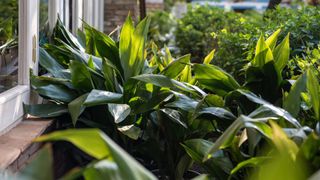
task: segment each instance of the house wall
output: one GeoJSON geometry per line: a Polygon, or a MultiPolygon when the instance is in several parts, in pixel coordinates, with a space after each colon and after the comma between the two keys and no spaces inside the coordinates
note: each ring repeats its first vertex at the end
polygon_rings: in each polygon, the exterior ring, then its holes
{"type": "MultiPolygon", "coordinates": [[[[129,11],[133,17],[134,20],[137,20],[139,16],[139,0],[105,0],[104,13],[104,30],[107,34],[108,33],[112,32],[116,27],[122,25],[126,18],[128,14],[129,11]]],[[[146,4],[147,12],[151,12],[157,10],[163,10],[164,8],[164,0],[146,0],[146,4]]]]}
{"type": "Polygon", "coordinates": [[[159,10],[164,10],[164,0],[146,0],[146,8],[148,13],[159,10]]]}
{"type": "Polygon", "coordinates": [[[105,7],[104,14],[105,12],[104,25],[104,30],[107,34],[108,33],[112,32],[116,27],[122,25],[126,18],[129,12],[130,12],[133,17],[133,19],[137,19],[139,15],[139,6],[136,0],[105,0],[105,7]]]}

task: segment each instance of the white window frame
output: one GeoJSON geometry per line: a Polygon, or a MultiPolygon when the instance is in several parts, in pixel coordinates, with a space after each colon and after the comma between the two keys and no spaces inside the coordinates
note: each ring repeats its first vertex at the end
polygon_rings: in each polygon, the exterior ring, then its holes
{"type": "MultiPolygon", "coordinates": [[[[38,70],[39,44],[38,45],[39,29],[39,0],[19,0],[19,14],[18,55],[18,85],[0,94],[0,135],[9,130],[17,124],[23,119],[24,112],[23,111],[23,103],[30,104],[32,100],[37,98],[31,95],[30,82],[30,70],[33,70],[34,74],[37,74],[38,70]]],[[[62,22],[67,25],[67,27],[71,27],[72,31],[75,35],[78,28],[82,28],[82,20],[93,26],[103,32],[104,24],[104,0],[50,0],[48,2],[48,17],[50,30],[53,30],[59,13],[61,17],[69,17],[68,13],[72,13],[72,24],[69,26],[69,18],[61,18],[62,22]],[[72,1],[72,12],[69,11],[69,6],[71,1],[72,1]]]]}
{"type": "Polygon", "coordinates": [[[38,0],[19,0],[19,23],[18,46],[18,85],[0,94],[0,134],[2,134],[9,130],[13,126],[21,121],[23,117],[23,103],[30,104],[30,77],[29,73],[31,68],[37,74],[38,54],[37,50],[38,48],[38,16],[38,8],[39,10],[38,0]]]}

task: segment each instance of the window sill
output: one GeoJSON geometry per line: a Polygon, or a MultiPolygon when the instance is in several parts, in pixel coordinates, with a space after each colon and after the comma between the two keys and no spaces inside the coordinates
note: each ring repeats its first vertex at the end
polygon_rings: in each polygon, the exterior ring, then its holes
{"type": "Polygon", "coordinates": [[[32,141],[37,137],[43,134],[52,130],[54,124],[52,120],[43,120],[45,121],[38,120],[34,121],[30,120],[24,120],[15,127],[0,137],[0,169],[7,169],[13,172],[16,172],[22,169],[41,147],[43,145],[40,143],[33,143],[32,141]]]}

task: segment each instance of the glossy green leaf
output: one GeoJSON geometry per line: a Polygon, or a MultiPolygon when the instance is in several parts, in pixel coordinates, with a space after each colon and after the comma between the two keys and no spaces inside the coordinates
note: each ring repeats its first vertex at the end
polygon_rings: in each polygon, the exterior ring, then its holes
{"type": "Polygon", "coordinates": [[[128,16],[122,27],[120,37],[119,47],[119,51],[121,62],[120,60],[123,69],[125,78],[130,76],[130,73],[132,73],[132,70],[130,64],[131,49],[132,43],[132,37],[135,29],[134,28],[133,22],[130,15],[128,15],[128,16]]]}
{"type": "Polygon", "coordinates": [[[67,107],[65,105],[49,104],[30,105],[28,105],[24,104],[24,113],[30,115],[34,117],[47,118],[59,117],[60,116],[68,113],[69,112],[67,107]]]}
{"type": "Polygon", "coordinates": [[[255,103],[259,104],[265,107],[266,108],[270,109],[273,113],[279,116],[284,118],[286,120],[293,125],[297,127],[301,127],[301,126],[297,119],[294,118],[290,113],[279,107],[277,107],[266,101],[258,97],[254,94],[250,92],[247,92],[243,90],[236,90],[239,92],[251,101],[255,103]]]}
{"type": "Polygon", "coordinates": [[[273,51],[276,46],[279,34],[280,34],[281,30],[282,29],[279,29],[273,33],[266,41],[266,45],[270,47],[269,48],[273,51]]]}
{"type": "Polygon", "coordinates": [[[199,163],[202,163],[205,156],[205,155],[209,152],[210,148],[215,144],[211,142],[203,139],[193,139],[185,141],[182,145],[186,151],[192,159],[199,163]]]}
{"type": "Polygon", "coordinates": [[[279,72],[280,74],[284,68],[287,64],[289,60],[290,52],[290,45],[289,40],[290,34],[288,34],[283,40],[275,49],[273,53],[274,54],[274,58],[276,67],[279,72]]]}
{"type": "Polygon", "coordinates": [[[214,116],[218,118],[225,119],[233,120],[237,118],[230,112],[225,109],[218,107],[205,107],[207,108],[202,108],[202,109],[196,112],[196,116],[199,116],[203,114],[209,114],[214,116]]]}
{"type": "Polygon", "coordinates": [[[55,84],[39,78],[35,76],[31,76],[31,80],[32,86],[36,91],[38,93],[42,96],[47,98],[64,102],[70,102],[78,96],[76,92],[70,89],[63,85],[59,84],[55,84]]]}
{"type": "Polygon", "coordinates": [[[106,58],[112,62],[118,69],[118,70],[122,72],[122,70],[119,55],[119,50],[116,43],[112,38],[97,30],[87,24],[85,24],[85,28],[87,33],[90,33],[90,35],[94,44],[95,48],[95,50],[99,55],[100,57],[105,58],[106,58]]]}
{"type": "Polygon", "coordinates": [[[184,127],[184,128],[188,128],[186,123],[184,122],[182,114],[178,111],[173,109],[168,108],[164,108],[159,110],[161,111],[174,122],[184,127]]]}
{"type": "Polygon", "coordinates": [[[77,121],[79,117],[83,112],[85,110],[85,106],[83,104],[87,98],[88,96],[88,94],[85,94],[77,98],[68,104],[68,108],[70,113],[73,124],[74,125],[76,125],[77,121]]]}
{"type": "Polygon", "coordinates": [[[87,180],[107,180],[105,179],[119,180],[121,179],[121,175],[119,173],[119,169],[116,163],[113,162],[108,160],[103,160],[88,166],[90,167],[86,167],[83,173],[83,177],[87,180]]]}
{"type": "Polygon", "coordinates": [[[185,68],[190,62],[191,55],[189,54],[184,56],[183,56],[173,61],[166,67],[165,68],[161,73],[162,74],[168,77],[173,79],[177,77],[185,68]]]}
{"type": "Polygon", "coordinates": [[[292,116],[296,117],[298,114],[300,110],[301,102],[301,93],[306,91],[307,74],[305,73],[304,72],[296,81],[291,88],[289,93],[284,99],[283,104],[283,108],[289,112],[292,116]]]}
{"type": "Polygon", "coordinates": [[[191,112],[195,110],[199,102],[194,99],[191,98],[183,94],[176,92],[172,91],[174,94],[176,98],[175,101],[165,104],[166,107],[169,107],[178,108],[188,112],[191,112]]]}
{"type": "Polygon", "coordinates": [[[317,78],[315,74],[311,68],[310,67],[307,71],[307,90],[311,97],[311,101],[313,110],[314,110],[315,116],[317,119],[318,120],[320,120],[320,100],[319,91],[320,93],[319,83],[317,78]]]}
{"type": "Polygon", "coordinates": [[[254,157],[252,158],[251,158],[247,160],[243,161],[238,164],[237,165],[231,172],[231,174],[235,174],[240,170],[247,167],[258,167],[265,162],[265,161],[271,159],[267,157],[254,157]]]}
{"type": "Polygon", "coordinates": [[[210,90],[219,95],[223,96],[227,94],[229,92],[239,88],[240,86],[237,82],[232,76],[216,66],[207,64],[195,64],[194,66],[195,78],[202,86],[210,90]]]}
{"type": "Polygon", "coordinates": [[[115,104],[109,103],[108,106],[109,112],[113,115],[115,123],[120,123],[124,120],[125,120],[126,117],[130,115],[131,111],[131,109],[129,105],[125,104],[115,104]]]}
{"type": "Polygon", "coordinates": [[[143,74],[138,76],[132,77],[132,78],[143,82],[152,84],[159,87],[165,87],[175,89],[179,89],[181,90],[194,92],[195,90],[189,87],[183,83],[169,78],[163,75],[149,74],[143,74]]]}
{"type": "Polygon", "coordinates": [[[84,49],[78,41],[76,37],[74,37],[72,33],[67,30],[60,19],[58,19],[55,27],[53,31],[53,36],[54,38],[58,38],[62,40],[68,44],[70,46],[77,49],[83,51],[84,53],[84,49]]]}
{"type": "Polygon", "coordinates": [[[210,64],[214,57],[215,51],[215,49],[213,49],[205,58],[203,62],[203,64],[210,64]]]}
{"type": "Polygon", "coordinates": [[[67,73],[65,68],[61,65],[54,59],[42,48],[40,48],[39,51],[39,61],[40,65],[53,75],[54,77],[59,78],[66,79],[70,79],[71,77],[69,73],[67,73]]]}
{"type": "Polygon", "coordinates": [[[71,61],[70,65],[71,77],[72,82],[73,86],[82,90],[88,91],[94,88],[93,82],[91,76],[91,75],[85,64],[75,61],[71,61]]]}
{"type": "Polygon", "coordinates": [[[124,79],[127,80],[131,77],[138,75],[142,70],[144,66],[145,62],[145,45],[147,38],[148,28],[149,30],[150,19],[146,18],[139,23],[136,27],[135,29],[134,29],[131,18],[129,17],[128,17],[124,25],[120,35],[120,57],[122,65],[122,67],[124,70],[124,79]]]}
{"type": "Polygon", "coordinates": [[[261,68],[270,61],[274,60],[272,52],[270,48],[266,43],[263,37],[263,35],[261,35],[257,43],[255,52],[255,56],[252,62],[251,62],[253,66],[261,68]]]}
{"type": "Polygon", "coordinates": [[[95,158],[99,160],[107,158],[112,161],[116,163],[119,169],[119,173],[122,179],[128,179],[139,180],[143,179],[150,180],[154,180],[157,178],[146,169],[133,158],[125,151],[121,148],[107,136],[98,130],[94,129],[84,129],[80,130],[69,130],[57,132],[52,133],[48,135],[45,135],[36,139],[38,141],[68,141],[72,143],[83,151],[95,158]]]}
{"type": "Polygon", "coordinates": [[[91,91],[88,96],[84,102],[84,105],[88,107],[100,105],[111,103],[119,102],[122,99],[123,95],[121,94],[110,92],[108,91],[96,90],[95,89],[91,91]]]}

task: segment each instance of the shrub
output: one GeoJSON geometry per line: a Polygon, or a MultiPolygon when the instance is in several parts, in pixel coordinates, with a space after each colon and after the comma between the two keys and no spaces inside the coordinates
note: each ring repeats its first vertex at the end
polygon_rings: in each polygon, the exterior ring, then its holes
{"type": "Polygon", "coordinates": [[[176,33],[176,46],[181,49],[182,54],[190,51],[193,56],[193,60],[200,61],[209,52],[215,47],[216,53],[213,63],[223,68],[228,72],[232,74],[238,79],[243,79],[243,71],[240,71],[242,66],[253,57],[255,43],[261,34],[268,36],[276,29],[282,28],[282,33],[279,35],[282,39],[289,31],[291,34],[290,38],[291,42],[291,57],[296,56],[302,56],[307,48],[315,48],[320,41],[320,34],[318,33],[320,17],[320,9],[316,7],[304,7],[301,9],[294,9],[278,8],[275,10],[267,12],[264,15],[252,12],[247,12],[243,14],[238,14],[234,12],[224,12],[223,10],[206,6],[191,8],[189,6],[189,10],[185,17],[179,21],[176,33]]]}
{"type": "Polygon", "coordinates": [[[165,11],[155,11],[157,12],[153,12],[150,16],[151,20],[149,35],[150,39],[155,42],[158,46],[162,47],[166,44],[172,43],[171,42],[174,37],[173,36],[173,32],[174,28],[176,25],[176,19],[169,13],[165,11]]]}

